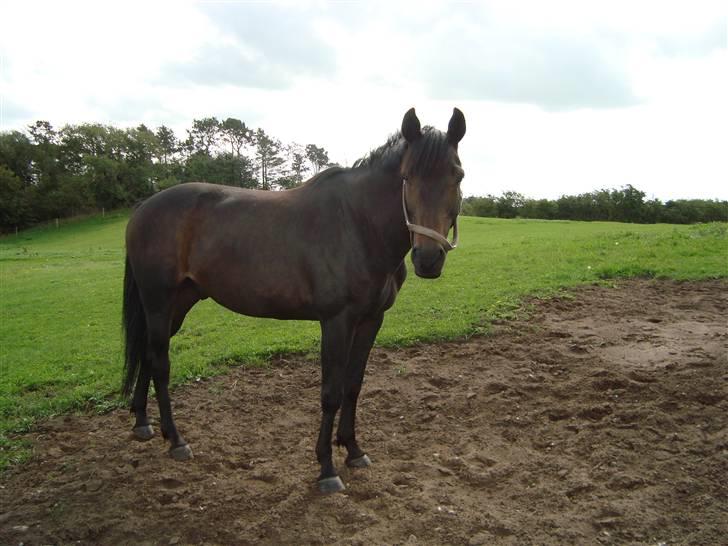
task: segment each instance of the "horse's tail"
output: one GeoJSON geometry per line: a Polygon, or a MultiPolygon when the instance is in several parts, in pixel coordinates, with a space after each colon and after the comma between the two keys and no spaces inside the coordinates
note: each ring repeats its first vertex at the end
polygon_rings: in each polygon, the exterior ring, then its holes
{"type": "Polygon", "coordinates": [[[140,368],[146,364],[147,327],[144,309],[140,296],[136,281],[127,255],[125,266],[122,319],[122,329],[124,333],[125,351],[124,374],[122,386],[122,394],[124,398],[128,398],[133,390],[140,368]]]}

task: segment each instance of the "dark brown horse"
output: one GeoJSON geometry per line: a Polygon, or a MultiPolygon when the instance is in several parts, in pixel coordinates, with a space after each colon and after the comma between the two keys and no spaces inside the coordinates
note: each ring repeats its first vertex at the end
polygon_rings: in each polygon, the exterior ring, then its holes
{"type": "Polygon", "coordinates": [[[410,248],[416,275],[433,279],[440,275],[447,252],[455,246],[446,239],[451,227],[457,240],[457,220],[461,199],[459,184],[464,174],[456,149],[465,132],[465,116],[455,108],[446,133],[430,127],[422,128],[413,108],[404,115],[401,132],[350,168],[330,168],[299,187],[288,191],[269,192],[198,183],[181,184],[150,197],[134,213],[127,226],[123,316],[126,342],[124,396],[133,395],[131,407],[136,417],[133,433],[142,441],[154,436],[146,412],[149,383],[154,381],[160,412],[161,435],[171,442],[170,453],[175,460],[189,459],[193,453],[174,424],[168,387],[170,368],[168,350],[171,337],[179,330],[187,313],[196,302],[209,297],[234,312],[257,317],[315,320],[321,323],[322,417],[316,452],[321,468],[318,487],[325,492],[344,489],[332,461],[332,433],[336,412],[342,408],[335,441],[347,448],[346,464],[353,467],[369,466],[370,461],[355,439],[355,412],[367,360],[385,313],[393,304],[406,275],[404,259],[410,248]]]}

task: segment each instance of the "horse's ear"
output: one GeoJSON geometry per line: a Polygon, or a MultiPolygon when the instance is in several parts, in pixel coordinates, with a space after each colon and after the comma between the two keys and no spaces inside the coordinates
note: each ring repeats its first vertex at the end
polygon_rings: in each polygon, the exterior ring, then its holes
{"type": "Polygon", "coordinates": [[[457,108],[453,108],[453,114],[449,122],[447,135],[449,140],[453,145],[457,145],[464,135],[466,131],[466,122],[463,113],[457,108]]]}
{"type": "Polygon", "coordinates": [[[401,131],[406,140],[410,143],[414,142],[422,136],[420,122],[416,115],[414,108],[410,108],[406,113],[403,118],[401,131]]]}

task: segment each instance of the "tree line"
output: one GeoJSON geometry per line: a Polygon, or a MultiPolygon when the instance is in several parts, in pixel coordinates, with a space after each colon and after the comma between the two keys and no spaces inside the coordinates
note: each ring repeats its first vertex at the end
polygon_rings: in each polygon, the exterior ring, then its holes
{"type": "Polygon", "coordinates": [[[197,181],[268,190],[296,187],[313,174],[332,164],[325,149],[314,144],[283,143],[260,128],[250,128],[239,119],[210,117],[194,120],[184,139],[180,139],[170,128],[163,125],[153,130],[143,125],[133,128],[122,128],[101,124],[66,125],[57,130],[47,121],[37,121],[24,131],[0,132],[0,231],[9,231],[46,221],[91,211],[131,206],[158,191],[183,182],[197,181]]]}
{"type": "MultiPolygon", "coordinates": [[[[171,129],[163,125],[153,130],[144,125],[123,129],[101,124],[66,125],[57,131],[48,121],[38,121],[22,131],[0,132],[0,230],[5,232],[50,220],[92,211],[130,206],[160,190],[183,182],[198,181],[269,190],[295,187],[309,177],[332,164],[325,149],[314,144],[283,143],[260,128],[252,129],[239,119],[209,117],[194,120],[184,139],[179,139],[171,129]]],[[[527,198],[517,192],[507,191],[500,196],[468,197],[463,201],[463,214],[487,217],[617,221],[639,223],[690,223],[728,220],[728,201],[708,200],[669,200],[645,199],[645,193],[628,184],[620,189],[605,189],[573,196],[565,195],[555,200],[527,198]]]]}
{"type": "Polygon", "coordinates": [[[661,223],[684,224],[703,222],[728,221],[728,201],[693,199],[670,200],[663,202],[657,199],[645,199],[646,194],[631,185],[627,185],[620,189],[604,189],[577,195],[564,195],[555,200],[543,199],[530,199],[517,192],[509,191],[503,192],[501,196],[469,197],[463,200],[462,213],[466,215],[488,217],[574,220],[587,221],[613,221],[633,223],[661,223]]]}

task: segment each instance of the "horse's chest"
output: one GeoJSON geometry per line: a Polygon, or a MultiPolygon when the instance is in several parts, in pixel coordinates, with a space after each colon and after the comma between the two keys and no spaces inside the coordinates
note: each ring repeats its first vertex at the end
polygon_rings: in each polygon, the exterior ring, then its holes
{"type": "Polygon", "coordinates": [[[368,295],[366,302],[362,302],[366,308],[368,313],[374,313],[383,312],[392,307],[396,299],[399,289],[401,285],[395,275],[388,275],[381,281],[371,286],[368,295]]]}

